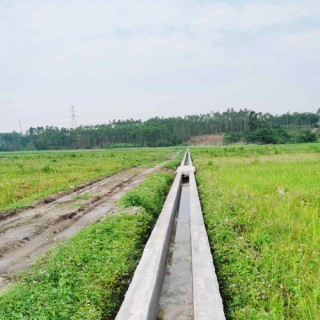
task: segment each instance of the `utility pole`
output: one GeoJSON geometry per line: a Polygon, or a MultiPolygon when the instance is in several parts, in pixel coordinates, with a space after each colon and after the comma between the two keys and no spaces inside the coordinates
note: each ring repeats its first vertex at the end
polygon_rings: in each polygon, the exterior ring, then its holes
{"type": "Polygon", "coordinates": [[[73,106],[71,106],[71,119],[72,117],[71,122],[71,128],[76,128],[77,126],[75,112],[75,107],[73,106]]]}
{"type": "Polygon", "coordinates": [[[19,127],[20,133],[22,136],[22,123],[20,119],[19,121],[19,127]]]}

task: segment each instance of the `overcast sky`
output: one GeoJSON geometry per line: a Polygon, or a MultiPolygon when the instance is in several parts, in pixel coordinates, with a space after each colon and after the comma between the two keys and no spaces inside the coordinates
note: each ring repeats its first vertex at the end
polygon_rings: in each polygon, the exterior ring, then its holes
{"type": "Polygon", "coordinates": [[[24,131],[31,126],[42,126],[49,125],[71,127],[70,107],[75,105],[77,124],[105,123],[113,119],[145,119],[155,116],[171,116],[222,111],[232,107],[236,109],[245,108],[277,114],[289,111],[304,111],[315,112],[320,106],[320,0],[260,1],[160,0],[0,0],[0,132],[18,130],[20,119],[24,131]]]}

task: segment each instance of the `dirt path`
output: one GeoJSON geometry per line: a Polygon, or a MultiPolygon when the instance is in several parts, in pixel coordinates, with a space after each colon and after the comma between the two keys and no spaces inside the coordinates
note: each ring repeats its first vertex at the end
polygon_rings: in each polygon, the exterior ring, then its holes
{"type": "Polygon", "coordinates": [[[112,213],[116,207],[116,203],[124,193],[143,181],[147,175],[158,170],[162,165],[158,165],[150,169],[140,168],[129,169],[102,180],[75,192],[61,197],[51,203],[39,205],[34,208],[25,210],[0,221],[0,292],[10,283],[10,275],[23,270],[31,265],[35,259],[41,255],[44,251],[58,242],[65,240],[87,225],[98,221],[101,216],[112,213]]]}

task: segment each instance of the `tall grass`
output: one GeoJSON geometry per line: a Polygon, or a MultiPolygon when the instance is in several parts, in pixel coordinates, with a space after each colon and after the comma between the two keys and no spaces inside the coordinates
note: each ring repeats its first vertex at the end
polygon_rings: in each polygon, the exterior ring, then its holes
{"type": "Polygon", "coordinates": [[[204,215],[228,319],[319,319],[320,291],[319,273],[320,265],[320,144],[313,145],[244,147],[193,149],[192,153],[198,172],[197,176],[204,215]]]}

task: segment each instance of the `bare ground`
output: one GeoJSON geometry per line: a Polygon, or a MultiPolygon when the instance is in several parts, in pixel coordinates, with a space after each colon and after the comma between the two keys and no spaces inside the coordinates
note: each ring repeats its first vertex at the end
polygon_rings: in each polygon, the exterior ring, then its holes
{"type": "Polygon", "coordinates": [[[58,199],[46,204],[40,204],[32,208],[24,210],[3,218],[0,222],[0,293],[13,281],[11,276],[31,266],[34,260],[55,244],[68,238],[84,227],[99,220],[104,215],[113,213],[117,207],[117,202],[121,196],[136,185],[142,182],[147,175],[158,170],[161,164],[149,169],[141,168],[129,169],[99,181],[67,195],[60,196],[58,199]]]}
{"type": "Polygon", "coordinates": [[[223,139],[223,134],[208,134],[206,135],[194,136],[190,138],[189,142],[188,140],[188,145],[195,146],[203,146],[218,145],[222,145],[223,139]]]}

